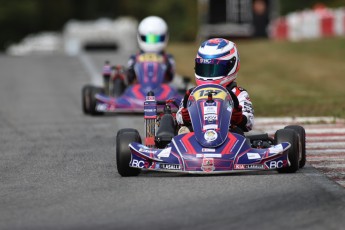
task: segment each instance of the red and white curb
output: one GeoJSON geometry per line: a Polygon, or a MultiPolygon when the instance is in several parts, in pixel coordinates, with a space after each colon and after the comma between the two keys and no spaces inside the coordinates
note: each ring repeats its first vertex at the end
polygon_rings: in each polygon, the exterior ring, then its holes
{"type": "Polygon", "coordinates": [[[345,187],[345,119],[337,119],[330,117],[313,117],[287,118],[283,117],[281,118],[255,118],[255,125],[254,129],[265,131],[270,135],[274,135],[275,131],[289,125],[297,124],[303,126],[306,131],[306,148],[307,162],[334,181],[345,187]]]}

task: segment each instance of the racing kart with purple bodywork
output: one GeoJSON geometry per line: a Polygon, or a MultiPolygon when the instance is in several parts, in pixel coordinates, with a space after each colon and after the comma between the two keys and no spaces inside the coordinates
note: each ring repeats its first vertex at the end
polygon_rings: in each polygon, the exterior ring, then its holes
{"type": "MultiPolygon", "coordinates": [[[[164,80],[167,69],[163,56],[155,53],[146,53],[138,56],[134,68],[136,75],[135,81],[129,84],[124,71],[123,68],[115,68],[109,85],[109,89],[88,85],[84,86],[82,90],[82,106],[84,114],[97,115],[101,115],[105,113],[142,113],[144,108],[144,103],[147,93],[151,91],[155,93],[157,100],[166,100],[170,98],[181,98],[183,94],[169,84],[163,82],[164,80]]],[[[187,83],[185,80],[185,86],[187,83]]]]}
{"type": "Polygon", "coordinates": [[[229,131],[231,114],[233,110],[239,103],[236,96],[219,85],[209,84],[195,87],[184,106],[188,108],[191,119],[192,131],[177,136],[177,127],[173,109],[179,104],[173,100],[161,101],[157,100],[151,91],[146,98],[144,109],[145,129],[144,145],[137,129],[123,129],[118,131],[116,138],[116,156],[118,173],[122,176],[137,176],[141,170],[146,170],[185,173],[206,174],[226,173],[259,170],[277,170],[281,173],[293,173],[304,166],[306,160],[305,149],[305,129],[301,126],[292,125],[276,131],[274,137],[270,137],[265,133],[256,134],[246,136],[229,131]]]}

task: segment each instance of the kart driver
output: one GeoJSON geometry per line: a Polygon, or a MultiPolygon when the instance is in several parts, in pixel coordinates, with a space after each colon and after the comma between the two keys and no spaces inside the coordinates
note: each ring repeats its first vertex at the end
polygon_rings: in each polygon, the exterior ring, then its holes
{"type": "Polygon", "coordinates": [[[174,76],[175,72],[175,60],[171,54],[167,54],[164,50],[166,47],[169,38],[168,33],[168,27],[166,23],[162,18],[155,16],[150,16],[145,18],[139,23],[138,30],[137,38],[140,50],[137,54],[131,56],[128,62],[127,67],[128,67],[127,74],[128,82],[129,84],[133,83],[136,79],[136,75],[134,70],[134,66],[136,62],[138,56],[144,53],[154,53],[162,55],[166,63],[167,69],[164,82],[166,83],[171,82],[174,76]]]}
{"type": "MultiPolygon", "coordinates": [[[[244,89],[238,86],[235,81],[240,67],[240,60],[238,51],[235,43],[221,38],[213,38],[202,43],[198,50],[195,61],[195,76],[197,85],[210,84],[219,84],[226,88],[228,91],[232,91],[237,97],[239,101],[239,107],[235,108],[232,113],[230,131],[241,133],[250,131],[252,129],[254,121],[254,112],[248,92],[244,89]]],[[[183,101],[182,101],[179,109],[176,115],[177,123],[182,126],[179,131],[179,134],[189,132],[189,128],[191,124],[191,120],[189,114],[188,109],[183,107],[183,101]]],[[[190,94],[194,88],[190,88],[186,93],[183,100],[188,100],[190,94]]]]}

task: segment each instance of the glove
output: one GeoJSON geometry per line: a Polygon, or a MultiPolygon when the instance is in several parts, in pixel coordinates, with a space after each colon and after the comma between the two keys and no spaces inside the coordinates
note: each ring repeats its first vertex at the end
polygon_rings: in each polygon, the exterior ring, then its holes
{"type": "Polygon", "coordinates": [[[181,113],[183,121],[185,124],[188,123],[192,122],[191,121],[188,110],[187,108],[182,108],[181,113]]]}
{"type": "Polygon", "coordinates": [[[243,120],[242,107],[240,104],[236,109],[235,107],[232,113],[231,122],[232,125],[237,125],[241,124],[242,120],[243,120]]]}

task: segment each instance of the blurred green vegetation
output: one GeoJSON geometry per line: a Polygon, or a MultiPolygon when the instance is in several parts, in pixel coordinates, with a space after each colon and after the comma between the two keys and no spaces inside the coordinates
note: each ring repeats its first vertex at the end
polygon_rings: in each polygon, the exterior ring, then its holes
{"type": "MultiPolygon", "coordinates": [[[[122,16],[131,16],[139,20],[150,15],[156,15],[165,19],[169,26],[171,41],[181,41],[188,42],[195,40],[198,29],[198,0],[97,0],[60,0],[56,1],[40,0],[0,0],[0,27],[1,31],[0,42],[0,50],[2,50],[12,43],[16,43],[28,34],[35,33],[42,31],[61,31],[68,20],[72,19],[83,20],[93,20],[101,17],[116,18],[122,16]]],[[[324,2],[327,6],[332,7],[345,6],[344,0],[280,0],[280,13],[284,15],[290,11],[311,8],[316,2],[324,2]]],[[[217,0],[212,0],[213,4],[217,0]]]]}
{"type": "MultiPolygon", "coordinates": [[[[267,40],[243,40],[235,41],[239,50],[241,61],[241,68],[237,80],[239,85],[248,90],[254,106],[256,116],[329,116],[345,118],[345,105],[344,101],[345,95],[344,85],[345,81],[345,42],[343,37],[326,39],[308,40],[297,42],[282,41],[278,42],[274,42],[267,40]]],[[[175,56],[176,61],[177,73],[194,78],[194,59],[200,44],[194,43],[170,43],[167,50],[175,56]]]]}

